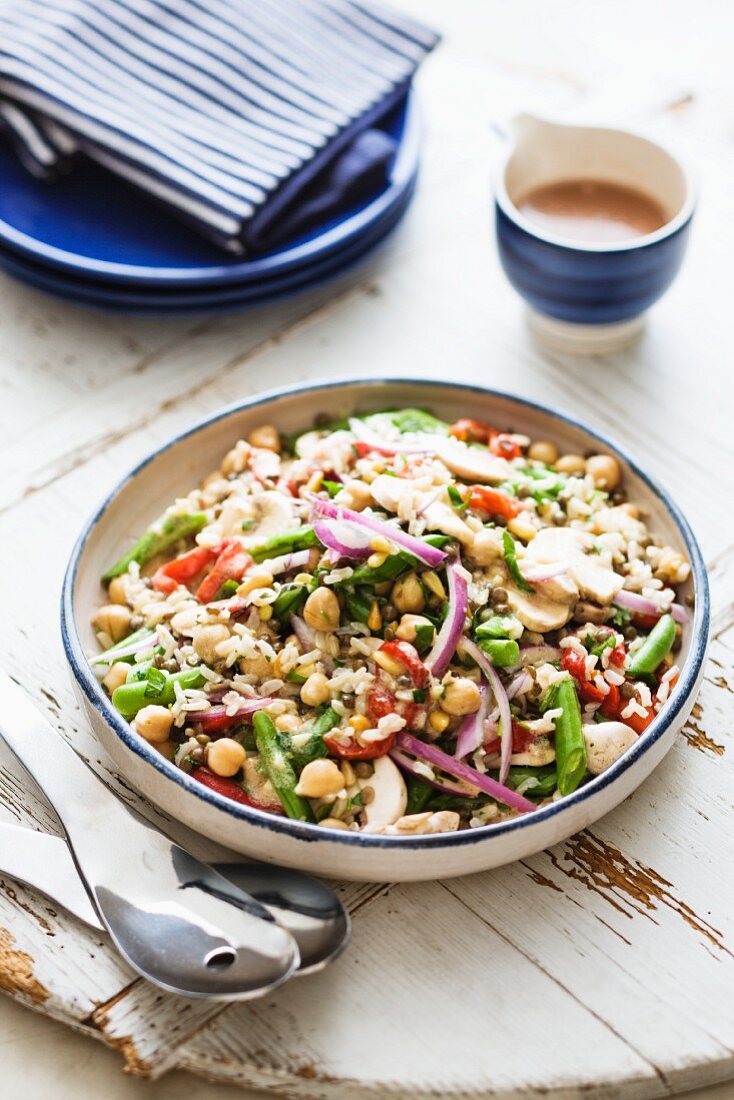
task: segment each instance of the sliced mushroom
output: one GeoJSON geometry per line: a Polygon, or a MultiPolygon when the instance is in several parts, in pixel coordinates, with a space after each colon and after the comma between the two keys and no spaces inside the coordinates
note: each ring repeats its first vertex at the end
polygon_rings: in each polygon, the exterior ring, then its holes
{"type": "Polygon", "coordinates": [[[469,447],[456,442],[441,439],[436,446],[436,453],[447,468],[455,475],[463,480],[493,483],[500,483],[512,478],[517,473],[506,459],[494,455],[488,450],[481,447],[469,447]]]}
{"type": "Polygon", "coordinates": [[[410,480],[382,474],[377,476],[371,484],[370,489],[373,500],[385,511],[396,514],[400,514],[402,510],[406,517],[412,513],[415,507],[416,499],[416,492],[410,480]]]}
{"type": "Polygon", "coordinates": [[[256,545],[273,537],[278,534],[288,530],[294,525],[293,508],[288,498],[282,493],[275,491],[265,491],[253,498],[255,509],[254,526],[246,531],[242,538],[243,544],[247,547],[256,545]]]}
{"type": "Polygon", "coordinates": [[[407,805],[407,789],[401,773],[389,756],[382,756],[374,760],[374,775],[357,781],[361,791],[371,788],[373,796],[365,805],[365,817],[368,826],[380,826],[391,825],[404,815],[407,805]]]}
{"type": "Polygon", "coordinates": [[[633,729],[621,721],[607,721],[609,722],[591,723],[583,725],[583,733],[586,746],[588,771],[593,775],[598,775],[611,766],[637,739],[637,735],[633,729]]]}
{"type": "Polygon", "coordinates": [[[439,531],[462,542],[465,546],[469,547],[473,546],[475,534],[450,505],[440,500],[436,500],[427,507],[423,513],[423,517],[426,522],[427,529],[431,531],[439,531]]]}
{"type": "MultiPolygon", "coordinates": [[[[544,633],[561,628],[570,618],[578,593],[575,585],[567,583],[567,595],[564,600],[552,599],[541,592],[539,584],[534,594],[522,592],[513,582],[508,580],[504,585],[508,594],[508,602],[513,612],[526,629],[539,633],[544,633]]],[[[556,594],[561,590],[561,578],[554,578],[556,594]]]]}
{"type": "MultiPolygon", "coordinates": [[[[567,574],[576,584],[581,595],[603,605],[609,604],[623,583],[612,567],[610,553],[606,550],[601,554],[595,553],[594,539],[588,532],[569,527],[542,528],[526,549],[524,561],[536,564],[564,564],[568,565],[567,574]]],[[[551,596],[550,582],[543,582],[543,592],[551,596]]]]}

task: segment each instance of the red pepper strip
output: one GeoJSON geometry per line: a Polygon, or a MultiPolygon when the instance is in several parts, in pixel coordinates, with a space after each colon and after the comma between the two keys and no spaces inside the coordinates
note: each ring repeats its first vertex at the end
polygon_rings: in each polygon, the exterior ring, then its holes
{"type": "Polygon", "coordinates": [[[522,454],[522,449],[518,443],[507,433],[496,433],[489,441],[489,448],[494,455],[510,460],[517,458],[522,454]]]}
{"type": "Polygon", "coordinates": [[[646,709],[646,713],[644,717],[636,713],[634,713],[620,720],[630,727],[639,735],[650,725],[656,714],[652,708],[646,709]]]}
{"type": "MultiPolygon", "coordinates": [[[[512,722],[512,754],[525,752],[533,742],[537,739],[538,735],[529,730],[518,722],[514,720],[512,722]]],[[[491,755],[501,750],[501,740],[499,737],[484,745],[484,748],[487,754],[491,755]]]]}
{"type": "Polygon", "coordinates": [[[380,718],[384,717],[390,714],[397,714],[404,718],[408,729],[415,728],[423,709],[419,704],[398,700],[395,695],[379,681],[367,694],[367,713],[371,722],[376,726],[380,718]]]}
{"type": "Polygon", "coordinates": [[[477,420],[462,418],[452,424],[449,430],[451,435],[462,441],[488,444],[491,438],[497,434],[495,429],[486,423],[477,420]]]}
{"type": "Polygon", "coordinates": [[[241,786],[233,780],[218,776],[203,767],[199,767],[190,773],[192,777],[208,788],[231,800],[250,807],[273,813],[282,813],[283,809],[280,803],[263,802],[256,799],[251,795],[245,792],[241,786]]]}
{"type": "Polygon", "coordinates": [[[406,641],[386,641],[380,647],[380,651],[403,666],[409,674],[415,688],[422,689],[426,686],[430,678],[429,671],[421,660],[415,647],[406,641]]]}
{"type": "Polygon", "coordinates": [[[627,705],[623,701],[617,686],[610,684],[608,694],[586,679],[586,667],[584,657],[574,650],[565,649],[561,658],[561,667],[570,672],[577,682],[579,692],[582,702],[600,704],[600,711],[608,718],[618,718],[621,710],[627,705]]]}
{"type": "Polygon", "coordinates": [[[197,576],[217,556],[217,550],[209,547],[197,547],[163,565],[157,570],[152,579],[152,585],[154,589],[167,594],[173,592],[179,584],[185,584],[197,576]]]}
{"type": "Polygon", "coordinates": [[[213,601],[224,583],[229,580],[241,580],[252,559],[237,539],[225,539],[219,549],[220,551],[213,568],[197,589],[196,596],[197,600],[202,603],[208,603],[213,601]]]}
{"type": "Polygon", "coordinates": [[[340,742],[331,732],[324,735],[324,742],[331,754],[347,760],[368,760],[386,755],[393,748],[397,735],[397,731],[380,741],[374,742],[365,745],[361,745],[355,741],[344,743],[340,742]]]}
{"type": "Polygon", "coordinates": [[[469,502],[470,507],[476,510],[484,512],[490,515],[499,515],[509,519],[516,517],[523,509],[521,502],[500,491],[477,485],[472,487],[469,502]]]}

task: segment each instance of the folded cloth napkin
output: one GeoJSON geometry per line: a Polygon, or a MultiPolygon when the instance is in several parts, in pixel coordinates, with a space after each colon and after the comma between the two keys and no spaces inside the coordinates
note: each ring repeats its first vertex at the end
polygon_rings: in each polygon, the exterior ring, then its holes
{"type": "Polygon", "coordinates": [[[0,121],[30,172],[49,178],[71,164],[78,150],[162,201],[207,236],[239,254],[263,250],[354,202],[386,177],[395,143],[378,125],[405,95],[416,68],[439,39],[432,31],[373,0],[2,0],[0,7],[0,121]]]}

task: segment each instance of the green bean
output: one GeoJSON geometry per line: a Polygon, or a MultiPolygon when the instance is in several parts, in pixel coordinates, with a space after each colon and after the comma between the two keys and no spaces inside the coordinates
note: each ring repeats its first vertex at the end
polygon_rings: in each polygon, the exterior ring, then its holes
{"type": "Polygon", "coordinates": [[[298,614],[306,600],[311,590],[310,586],[297,584],[283,586],[272,605],[273,615],[280,623],[288,623],[292,614],[298,614]]]}
{"type": "MultiPolygon", "coordinates": [[[[365,564],[357,568],[352,575],[342,583],[350,587],[360,584],[371,586],[387,581],[391,581],[407,570],[416,568],[420,564],[415,556],[406,551],[399,551],[398,553],[390,555],[380,567],[373,568],[365,564]]],[[[432,535],[425,537],[424,541],[429,545],[440,548],[451,540],[445,535],[432,535]]]]}
{"type": "Polygon", "coordinates": [[[366,625],[371,612],[371,600],[365,596],[363,592],[346,590],[345,593],[345,600],[348,614],[351,620],[360,622],[366,625]]]}
{"type": "Polygon", "coordinates": [[[523,785],[523,794],[532,800],[551,796],[557,788],[557,770],[554,764],[539,767],[523,766],[510,766],[506,784],[514,790],[523,785]]]}
{"type": "Polygon", "coordinates": [[[199,688],[206,682],[200,670],[196,668],[191,668],[169,675],[161,672],[160,676],[165,677],[165,682],[151,679],[152,673],[160,670],[150,669],[145,680],[127,682],[114,690],[112,697],[112,703],[122,716],[129,720],[135,716],[142,708],[150,704],[169,706],[175,702],[175,683],[179,684],[183,690],[199,688]]]}
{"type": "Polygon", "coordinates": [[[305,526],[296,530],[280,534],[249,550],[254,561],[258,563],[270,558],[279,556],[310,548],[321,547],[321,543],[311,526],[305,526]]]}
{"type": "Polygon", "coordinates": [[[299,741],[299,746],[286,745],[287,755],[294,769],[299,772],[312,760],[328,755],[328,751],[323,739],[325,734],[338,725],[341,719],[338,713],[329,706],[326,710],[312,721],[303,725],[296,733],[299,741]],[[301,737],[306,733],[310,734],[308,740],[301,744],[301,737]]]}
{"type": "Polygon", "coordinates": [[[633,655],[625,674],[632,678],[638,678],[653,674],[672,648],[676,635],[676,624],[671,615],[667,614],[661,617],[652,629],[642,646],[633,655]]]}
{"type": "Polygon", "coordinates": [[[578,697],[575,685],[571,678],[566,678],[555,683],[544,698],[542,710],[560,708],[561,713],[555,720],[555,747],[558,791],[563,795],[573,792],[583,779],[587,769],[587,758],[578,697]]]}
{"type": "Polygon", "coordinates": [[[196,534],[204,527],[208,520],[206,513],[197,512],[180,515],[165,515],[159,518],[138,540],[129,551],[112,566],[102,577],[103,583],[108,584],[113,578],[126,572],[133,561],[142,566],[159,554],[169,549],[181,540],[196,534]]]}
{"type": "Polygon", "coordinates": [[[139,650],[145,649],[145,639],[153,637],[155,631],[147,627],[142,627],[129,635],[91,660],[93,665],[104,664],[111,664],[119,660],[134,664],[134,654],[130,653],[126,656],[118,657],[117,653],[121,650],[126,649],[139,642],[139,650]]]}
{"type": "Polygon", "coordinates": [[[525,578],[522,574],[517,559],[517,551],[515,542],[512,536],[507,530],[503,530],[502,536],[503,546],[503,556],[509,572],[516,585],[523,591],[531,594],[535,593],[535,589],[525,578]]]}
{"type": "Polygon", "coordinates": [[[263,711],[254,714],[253,723],[256,743],[261,765],[277,794],[288,817],[296,820],[314,822],[315,818],[309,802],[296,793],[297,779],[294,769],[289,761],[272,718],[263,711]]]}
{"type": "Polygon", "coordinates": [[[519,663],[520,655],[519,646],[517,642],[508,638],[485,638],[479,640],[478,644],[481,649],[489,658],[493,665],[500,667],[511,667],[519,663]]]}

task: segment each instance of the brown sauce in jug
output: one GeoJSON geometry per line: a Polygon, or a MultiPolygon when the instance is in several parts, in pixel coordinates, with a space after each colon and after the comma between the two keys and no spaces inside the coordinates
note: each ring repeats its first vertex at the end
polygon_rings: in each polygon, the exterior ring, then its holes
{"type": "Polygon", "coordinates": [[[590,179],[570,179],[542,185],[526,193],[516,205],[527,219],[552,234],[570,239],[593,243],[607,243],[626,240],[652,233],[666,224],[668,218],[662,206],[653,198],[639,189],[607,181],[590,179]]]}

